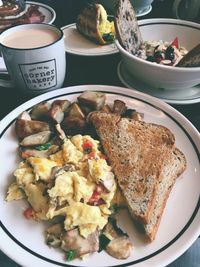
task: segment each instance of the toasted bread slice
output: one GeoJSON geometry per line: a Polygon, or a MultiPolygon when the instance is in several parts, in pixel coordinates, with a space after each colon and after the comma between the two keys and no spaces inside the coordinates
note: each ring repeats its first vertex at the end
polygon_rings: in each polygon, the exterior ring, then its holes
{"type": "Polygon", "coordinates": [[[101,4],[97,4],[93,3],[95,4],[88,4],[82,11],[78,16],[76,22],[76,27],[79,32],[87,38],[94,42],[102,45],[110,43],[114,41],[115,34],[114,23],[115,22],[110,22],[108,19],[107,13],[103,6],[101,4]]]}
{"type": "Polygon", "coordinates": [[[140,30],[138,24],[135,12],[130,0],[119,0],[117,5],[116,8],[116,12],[114,18],[116,34],[117,39],[124,49],[133,54],[136,54],[139,49],[139,48],[142,43],[142,38],[140,30]]]}
{"type": "Polygon", "coordinates": [[[162,183],[159,183],[158,186],[156,193],[156,203],[149,223],[143,226],[146,234],[150,241],[154,241],[159,226],[164,209],[170,193],[172,189],[177,177],[183,173],[186,168],[187,162],[186,164],[186,159],[184,155],[178,148],[174,148],[171,153],[171,156],[166,159],[165,162],[164,167],[161,174],[162,178],[162,183]]]}
{"type": "Polygon", "coordinates": [[[178,63],[176,66],[179,67],[200,67],[200,44],[199,44],[192,49],[184,56],[183,57],[178,63]]]}
{"type": "Polygon", "coordinates": [[[163,179],[162,175],[166,162],[170,157],[172,149],[174,148],[175,138],[170,130],[163,126],[151,123],[146,123],[142,121],[136,121],[132,119],[122,118],[118,115],[110,113],[98,112],[94,112],[89,116],[89,120],[94,125],[99,136],[107,157],[113,169],[120,187],[126,200],[130,213],[133,217],[145,224],[150,223],[151,222],[152,214],[156,204],[156,193],[158,189],[159,182],[163,179]]]}

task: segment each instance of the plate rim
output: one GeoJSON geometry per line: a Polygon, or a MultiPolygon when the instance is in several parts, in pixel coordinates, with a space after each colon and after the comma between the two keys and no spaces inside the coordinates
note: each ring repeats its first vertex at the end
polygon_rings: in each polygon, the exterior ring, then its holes
{"type": "MultiPolygon", "coordinates": [[[[22,109],[26,110],[30,108],[37,103],[41,102],[42,100],[49,99],[47,100],[53,99],[56,97],[61,97],[64,95],[77,94],[87,89],[88,90],[104,91],[116,95],[123,95],[126,97],[132,97],[151,105],[156,108],[161,110],[172,118],[173,118],[174,114],[176,115],[174,119],[179,125],[181,124],[185,132],[188,133],[187,128],[189,129],[191,136],[192,141],[194,142],[198,150],[197,156],[200,152],[200,144],[197,142],[200,135],[198,131],[187,118],[174,108],[170,106],[166,103],[156,98],[135,90],[131,90],[123,87],[118,86],[100,85],[79,85],[77,86],[72,86],[66,87],[53,91],[48,92],[39,96],[37,96],[27,101],[20,105],[3,118],[0,122],[0,128],[4,127],[3,128],[3,132],[6,125],[10,124],[18,115],[22,109]],[[120,88],[122,92],[120,94],[120,88]],[[196,136],[197,140],[194,140],[196,136]]],[[[182,250],[175,253],[167,261],[165,258],[165,263],[169,264],[178,257],[189,248],[196,239],[200,233],[200,224],[197,231],[190,236],[189,241],[182,250]]],[[[5,254],[9,256],[9,252],[8,254],[3,248],[3,243],[0,247],[5,254]]],[[[196,216],[200,217],[200,211],[198,208],[196,216]]],[[[122,265],[115,265],[118,266],[131,266],[127,263],[122,265]]],[[[13,260],[17,262],[13,255],[10,256],[13,260]]],[[[191,231],[191,225],[186,230],[191,231]]],[[[63,264],[65,265],[60,264],[60,266],[70,266],[63,264]]],[[[182,242],[179,238],[177,242],[182,242]]],[[[3,134],[1,129],[0,136],[3,134]]],[[[153,266],[157,266],[155,262],[153,266]]],[[[172,245],[177,243],[175,241],[172,245]]],[[[154,256],[151,258],[155,260],[154,256]]],[[[46,263],[50,265],[50,262],[46,263]]],[[[45,264],[40,266],[46,266],[45,264]]],[[[27,253],[27,251],[24,252],[27,253]]]]}
{"type": "MultiPolygon", "coordinates": [[[[153,97],[155,97],[162,101],[163,101],[169,104],[188,105],[193,104],[200,103],[200,94],[199,92],[199,97],[195,98],[187,99],[180,100],[176,99],[161,98],[160,97],[151,95],[153,97]]],[[[148,94],[141,89],[141,91],[135,88],[134,85],[132,87],[131,82],[130,80],[130,82],[125,79],[122,69],[123,66],[124,68],[124,64],[122,60],[120,60],[117,66],[117,74],[119,79],[123,85],[130,89],[133,89],[143,93],[148,94]]],[[[126,74],[129,76],[131,76],[128,73],[126,74]]],[[[130,78],[131,80],[131,77],[130,78]]]]}
{"type": "Polygon", "coordinates": [[[46,4],[34,1],[26,1],[26,4],[31,5],[36,5],[40,7],[44,7],[42,8],[49,10],[52,15],[52,19],[46,24],[51,24],[55,21],[56,17],[56,11],[50,6],[46,4]]]}
{"type": "MultiPolygon", "coordinates": [[[[98,53],[92,53],[94,54],[89,53],[77,52],[73,50],[69,49],[65,47],[65,52],[69,53],[69,54],[81,56],[94,57],[104,56],[111,55],[119,53],[119,49],[118,51],[117,47],[109,52],[108,50],[108,52],[98,53]]],[[[65,33],[64,30],[74,28],[75,25],[76,27],[76,23],[70,23],[72,24],[68,24],[61,27],[61,29],[63,32],[63,33],[65,37],[65,33]]],[[[96,46],[101,46],[99,45],[98,45],[96,46]]],[[[87,40],[89,41],[88,38],[87,40]]]]}

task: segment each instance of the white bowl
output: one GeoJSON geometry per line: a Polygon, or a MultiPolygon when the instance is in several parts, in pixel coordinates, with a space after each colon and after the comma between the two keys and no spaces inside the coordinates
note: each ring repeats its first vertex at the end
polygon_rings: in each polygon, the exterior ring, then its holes
{"type": "MultiPolygon", "coordinates": [[[[122,61],[129,74],[147,84],[151,86],[156,88],[173,89],[178,89],[189,88],[194,86],[200,83],[200,67],[179,67],[167,66],[154,63],[141,59],[133,55],[125,50],[116,39],[116,45],[121,55],[122,61]]],[[[178,37],[180,45],[185,47],[188,50],[192,49],[195,46],[200,43],[200,24],[182,20],[170,19],[147,19],[138,21],[138,22],[144,42],[146,40],[161,40],[171,42],[176,37],[178,37]]]]}

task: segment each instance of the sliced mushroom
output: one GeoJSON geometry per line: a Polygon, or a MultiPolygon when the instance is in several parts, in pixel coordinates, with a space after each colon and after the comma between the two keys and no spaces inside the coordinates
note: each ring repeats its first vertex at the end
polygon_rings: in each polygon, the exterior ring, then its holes
{"type": "Polygon", "coordinates": [[[122,101],[117,99],[117,100],[114,101],[113,109],[113,113],[115,113],[119,115],[121,115],[125,113],[127,109],[125,102],[122,101]]]}
{"type": "Polygon", "coordinates": [[[90,107],[94,110],[100,110],[104,106],[106,98],[106,96],[105,94],[101,92],[91,91],[84,91],[78,98],[78,102],[84,105],[88,105],[90,107]]]}
{"type": "Polygon", "coordinates": [[[76,170],[75,166],[71,164],[67,164],[62,167],[56,166],[52,168],[51,175],[51,179],[54,179],[58,176],[64,173],[65,172],[72,172],[76,170]]]}
{"type": "Polygon", "coordinates": [[[62,243],[61,248],[66,251],[74,250],[76,252],[75,257],[79,257],[86,254],[98,251],[99,249],[99,234],[97,230],[94,232],[90,234],[89,234],[87,238],[82,237],[79,233],[79,232],[78,228],[75,228],[64,233],[61,237],[62,243]]]}
{"type": "Polygon", "coordinates": [[[133,245],[130,240],[128,236],[117,226],[116,222],[117,221],[113,218],[109,220],[109,221],[106,225],[103,232],[106,236],[110,237],[110,241],[106,247],[106,249],[107,253],[114,257],[118,259],[125,259],[129,257],[132,249],[133,247],[133,245]]]}
{"type": "Polygon", "coordinates": [[[22,146],[31,146],[44,144],[48,142],[51,136],[51,131],[41,131],[43,132],[38,132],[38,133],[27,136],[20,142],[21,147],[22,146]]]}
{"type": "Polygon", "coordinates": [[[23,139],[25,137],[39,132],[46,131],[50,131],[50,127],[48,123],[40,121],[32,120],[28,120],[20,119],[20,118],[16,120],[15,127],[16,134],[19,139],[23,139]]]}
{"type": "Polygon", "coordinates": [[[34,149],[25,147],[21,147],[20,150],[20,154],[23,159],[28,159],[26,158],[33,157],[46,158],[50,155],[55,153],[59,150],[59,146],[55,145],[51,145],[47,150],[41,150],[41,151],[34,149]]]}
{"type": "Polygon", "coordinates": [[[109,243],[106,248],[107,253],[114,257],[118,259],[126,259],[130,256],[133,246],[128,237],[124,236],[119,236],[119,237],[112,239],[109,243]]]}
{"type": "Polygon", "coordinates": [[[49,102],[45,101],[42,102],[34,106],[30,112],[31,118],[35,120],[37,120],[44,119],[48,117],[48,112],[51,106],[51,104],[49,102]]]}
{"type": "Polygon", "coordinates": [[[102,179],[101,182],[108,192],[110,192],[112,189],[115,182],[114,179],[114,174],[112,172],[108,172],[104,175],[106,175],[106,177],[103,181],[102,179]]]}
{"type": "Polygon", "coordinates": [[[62,232],[62,228],[63,230],[62,224],[58,223],[53,225],[48,228],[47,227],[46,234],[46,243],[50,246],[56,248],[61,246],[61,239],[60,239],[62,232]]]}

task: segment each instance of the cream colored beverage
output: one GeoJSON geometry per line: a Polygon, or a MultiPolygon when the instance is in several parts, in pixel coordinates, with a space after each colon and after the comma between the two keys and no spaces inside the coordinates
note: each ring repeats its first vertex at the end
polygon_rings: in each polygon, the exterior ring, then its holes
{"type": "Polygon", "coordinates": [[[6,37],[2,40],[2,44],[9,47],[23,49],[29,49],[41,47],[54,43],[59,37],[59,36],[55,31],[48,29],[32,28],[28,28],[30,29],[21,29],[9,35],[5,36],[6,37]]]}
{"type": "MultiPolygon", "coordinates": [[[[65,78],[66,68],[66,60],[63,31],[53,25],[40,23],[42,24],[25,24],[12,27],[7,29],[0,34],[0,50],[5,62],[7,70],[11,78],[11,86],[22,91],[23,93],[35,95],[56,89],[58,89],[62,87],[65,78]]],[[[0,79],[0,85],[2,80],[0,79]]]]}

